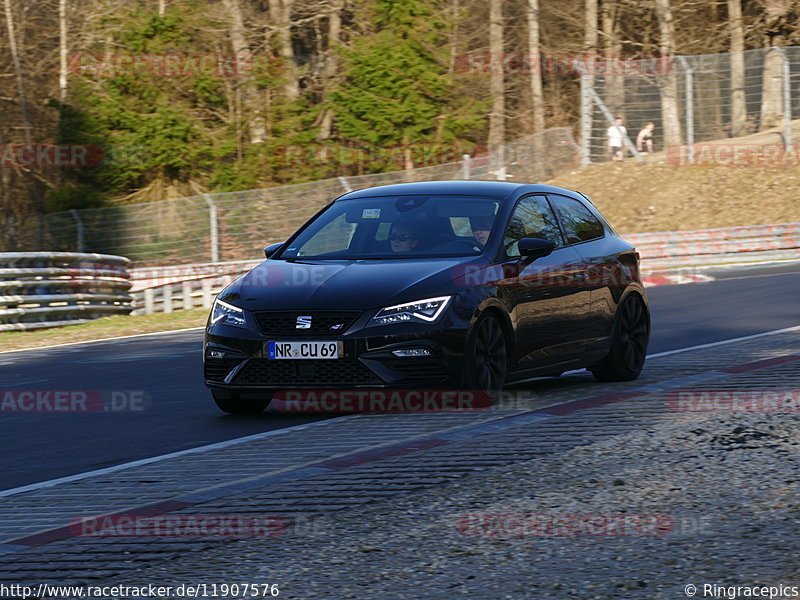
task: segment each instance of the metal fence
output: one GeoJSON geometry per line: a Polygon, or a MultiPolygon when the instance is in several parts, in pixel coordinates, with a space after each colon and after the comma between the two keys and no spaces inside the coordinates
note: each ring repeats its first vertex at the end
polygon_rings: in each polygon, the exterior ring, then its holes
{"type": "Polygon", "coordinates": [[[592,60],[576,61],[575,67],[581,73],[582,101],[581,148],[582,164],[610,160],[607,131],[617,117],[623,117],[629,142],[625,157],[640,158],[635,148],[637,133],[649,122],[654,122],[654,152],[663,151],[666,146],[741,137],[767,131],[774,137],[759,142],[780,145],[790,149],[793,141],[791,120],[800,117],[800,47],[775,47],[731,53],[620,61],[592,60]]]}
{"type": "Polygon", "coordinates": [[[128,257],[137,265],[169,265],[257,259],[263,256],[262,248],[268,243],[284,239],[321,207],[347,191],[388,184],[429,180],[518,178],[530,181],[540,181],[577,166],[579,160],[578,147],[569,128],[554,128],[519,139],[507,145],[501,153],[474,158],[466,156],[459,162],[387,173],[337,178],[301,184],[238,192],[210,194],[135,205],[126,205],[44,214],[21,222],[7,221],[0,229],[0,237],[9,251],[73,251],[115,254],[128,257]],[[505,157],[502,165],[497,159],[497,155],[505,157]]]}

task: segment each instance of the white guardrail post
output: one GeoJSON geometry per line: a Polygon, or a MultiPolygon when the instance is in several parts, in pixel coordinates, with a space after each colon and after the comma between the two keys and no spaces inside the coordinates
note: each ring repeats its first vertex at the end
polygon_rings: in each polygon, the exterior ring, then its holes
{"type": "Polygon", "coordinates": [[[206,310],[210,310],[217,293],[232,281],[259,264],[258,260],[247,260],[216,263],[146,267],[139,267],[131,271],[131,278],[133,285],[131,293],[134,301],[134,315],[143,314],[164,313],[201,307],[206,310]]]}
{"type": "Polygon", "coordinates": [[[113,255],[61,252],[9,252],[0,254],[0,331],[37,329],[82,323],[97,318],[114,314],[128,314],[133,310],[129,269],[130,259],[113,255]]]}

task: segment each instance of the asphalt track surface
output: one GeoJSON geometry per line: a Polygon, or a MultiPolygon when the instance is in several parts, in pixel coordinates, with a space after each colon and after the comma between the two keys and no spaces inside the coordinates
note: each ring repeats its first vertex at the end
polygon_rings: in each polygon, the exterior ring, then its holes
{"type": "MultiPolygon", "coordinates": [[[[200,355],[202,331],[176,333],[13,353],[0,354],[0,390],[139,390],[148,393],[152,402],[148,410],[67,414],[29,413],[1,413],[0,418],[0,490],[26,485],[266,431],[329,418],[321,415],[264,415],[250,418],[222,414],[215,406],[202,382],[200,355]]],[[[800,324],[800,264],[774,268],[768,267],[719,271],[712,282],[649,288],[653,327],[649,350],[651,354],[791,327],[800,324]]]]}

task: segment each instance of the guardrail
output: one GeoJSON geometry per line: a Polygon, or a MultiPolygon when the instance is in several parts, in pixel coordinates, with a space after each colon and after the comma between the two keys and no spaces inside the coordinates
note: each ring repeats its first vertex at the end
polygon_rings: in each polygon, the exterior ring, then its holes
{"type": "Polygon", "coordinates": [[[201,307],[209,310],[217,293],[235,279],[259,264],[258,260],[248,260],[220,263],[198,264],[132,269],[132,294],[134,302],[133,315],[159,313],[169,313],[174,311],[201,307]]]}
{"type": "Polygon", "coordinates": [[[635,245],[641,256],[643,271],[652,272],[688,267],[692,268],[738,264],[800,260],[800,223],[777,224],[697,230],[632,234],[623,236],[625,240],[635,245]]]}
{"type": "Polygon", "coordinates": [[[261,260],[247,260],[224,262],[153,267],[141,267],[131,269],[132,292],[138,292],[147,288],[161,287],[170,284],[180,283],[185,281],[226,275],[237,276],[260,264],[261,260]]]}
{"type": "Polygon", "coordinates": [[[130,260],[124,257],[111,255],[61,252],[23,252],[19,253],[0,253],[0,331],[26,330],[77,324],[113,314],[129,314],[132,309],[132,298],[128,292],[131,287],[129,268],[130,260]]]}
{"type": "Polygon", "coordinates": [[[133,315],[160,313],[170,313],[177,310],[183,310],[195,308],[203,308],[209,311],[217,294],[237,277],[230,275],[213,275],[202,278],[197,278],[150,287],[133,292],[134,306],[133,315]]]}
{"type": "MultiPolygon", "coordinates": [[[[642,258],[642,270],[647,276],[680,270],[695,272],[699,267],[749,263],[800,260],[800,223],[767,225],[699,230],[630,234],[622,237],[636,246],[642,258]]],[[[260,263],[259,259],[228,262],[131,269],[132,293],[134,300],[134,314],[166,313],[191,308],[210,309],[216,294],[229,283],[260,263]]]]}

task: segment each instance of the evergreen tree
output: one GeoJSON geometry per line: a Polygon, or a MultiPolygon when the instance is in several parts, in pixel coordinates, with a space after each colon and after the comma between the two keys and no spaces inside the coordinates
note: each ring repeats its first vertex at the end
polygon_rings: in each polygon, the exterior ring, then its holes
{"type": "Polygon", "coordinates": [[[486,104],[476,100],[457,97],[454,75],[448,72],[446,40],[447,23],[438,16],[434,0],[377,0],[374,10],[375,31],[370,35],[356,40],[351,48],[343,51],[344,80],[331,96],[337,120],[337,127],[342,137],[384,148],[427,142],[450,143],[461,140],[466,131],[482,122],[486,104]]]}

